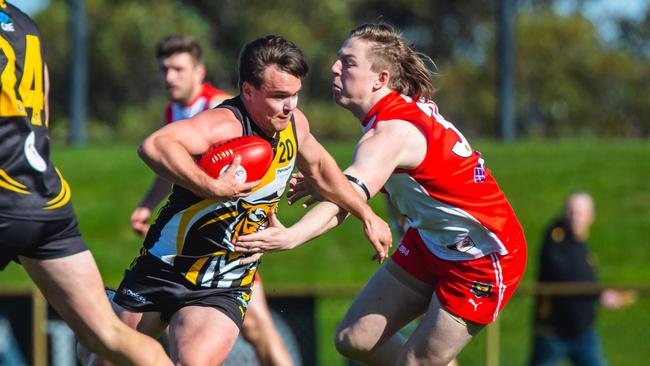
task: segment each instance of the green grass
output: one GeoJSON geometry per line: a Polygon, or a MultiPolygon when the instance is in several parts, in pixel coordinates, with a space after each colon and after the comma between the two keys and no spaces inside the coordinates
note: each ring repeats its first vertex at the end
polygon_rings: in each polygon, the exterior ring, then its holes
{"type": "MultiPolygon", "coordinates": [[[[480,141],[473,145],[483,156],[514,208],[526,232],[529,246],[529,263],[523,283],[533,283],[537,270],[536,258],[541,234],[547,224],[561,209],[563,199],[569,191],[586,190],[594,195],[597,207],[597,217],[591,236],[592,247],[599,259],[600,279],[606,283],[647,283],[650,277],[648,236],[650,228],[650,184],[650,145],[645,141],[567,141],[503,143],[480,141]]],[[[61,169],[72,187],[75,206],[83,233],[93,252],[107,284],[117,286],[124,270],[138,251],[141,241],[129,228],[128,220],[132,209],[139,201],[154,176],[137,157],[135,145],[114,147],[58,148],[53,151],[53,159],[61,169]]],[[[345,224],[322,237],[295,250],[265,256],[261,269],[268,293],[279,292],[288,287],[318,288],[345,285],[361,286],[379,266],[370,260],[373,250],[363,237],[360,224],[355,220],[349,220],[345,224]]],[[[643,296],[634,306],[624,311],[600,311],[599,325],[606,355],[612,365],[643,364],[649,354],[644,336],[650,323],[650,300],[643,296]]],[[[501,357],[503,365],[520,365],[525,363],[530,343],[531,298],[516,295],[501,316],[501,357]]],[[[343,362],[333,349],[332,339],[336,325],[352,299],[344,297],[319,299],[318,310],[320,364],[340,366],[343,362]]],[[[481,334],[458,356],[462,365],[481,365],[484,358],[485,335],[481,334]]],[[[26,287],[31,283],[20,267],[12,263],[0,276],[0,288],[26,287]]],[[[352,148],[351,143],[324,143],[344,167],[350,160],[352,148]]],[[[300,208],[281,205],[279,216],[286,225],[295,222],[303,212],[300,208]]],[[[383,200],[376,198],[371,203],[378,213],[384,214],[383,200]]]]}

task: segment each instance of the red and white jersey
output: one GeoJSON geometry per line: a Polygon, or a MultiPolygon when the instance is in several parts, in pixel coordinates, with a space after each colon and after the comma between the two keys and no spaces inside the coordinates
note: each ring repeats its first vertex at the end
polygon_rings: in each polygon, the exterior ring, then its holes
{"type": "Polygon", "coordinates": [[[524,245],[522,229],[508,201],[487,168],[479,152],[473,150],[460,132],[440,115],[436,105],[430,101],[413,99],[393,91],[374,105],[362,123],[364,133],[376,126],[379,121],[402,120],[414,124],[425,136],[427,143],[427,153],[420,165],[408,170],[396,169],[383,187],[394,204],[408,219],[409,226],[417,229],[428,250],[437,257],[447,260],[471,260],[493,253],[506,254],[520,245],[524,245]]]}
{"type": "Polygon", "coordinates": [[[168,104],[165,111],[164,122],[165,125],[176,121],[189,118],[205,110],[211,109],[219,105],[223,101],[233,97],[229,93],[213,87],[210,83],[203,83],[201,93],[186,105],[182,105],[176,102],[172,102],[168,104]]]}

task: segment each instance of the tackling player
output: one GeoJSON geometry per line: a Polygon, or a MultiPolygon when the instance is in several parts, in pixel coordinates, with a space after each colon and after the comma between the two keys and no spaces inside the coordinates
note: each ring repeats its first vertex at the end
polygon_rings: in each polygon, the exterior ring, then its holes
{"type": "MultiPolygon", "coordinates": [[[[447,365],[486,324],[494,321],[515,290],[523,274],[526,260],[526,245],[523,231],[510,205],[491,174],[479,152],[474,150],[460,132],[440,114],[437,105],[430,100],[434,91],[429,70],[419,56],[391,26],[384,24],[365,24],[354,29],[342,46],[332,67],[334,101],[351,112],[361,123],[364,134],[356,146],[352,164],[345,172],[358,187],[360,195],[369,199],[383,188],[399,212],[407,217],[409,227],[400,245],[387,263],[376,272],[355,300],[339,326],[335,341],[337,349],[345,356],[364,363],[376,365],[447,365]],[[421,321],[409,339],[404,339],[397,331],[423,313],[421,321]]],[[[236,250],[251,253],[291,249],[337,225],[338,207],[323,201],[290,228],[284,228],[275,218],[271,219],[272,226],[263,232],[239,238],[236,243],[236,250]]],[[[294,188],[293,202],[303,194],[306,187],[299,185],[294,188]]]]}

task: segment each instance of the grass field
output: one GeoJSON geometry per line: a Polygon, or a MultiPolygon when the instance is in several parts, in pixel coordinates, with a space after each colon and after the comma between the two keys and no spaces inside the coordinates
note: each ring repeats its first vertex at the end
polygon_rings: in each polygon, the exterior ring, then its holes
{"type": "MultiPolygon", "coordinates": [[[[529,246],[529,263],[523,283],[533,283],[537,272],[536,256],[542,230],[560,210],[564,196],[572,190],[586,190],[594,195],[597,207],[597,217],[591,239],[593,249],[599,259],[600,279],[606,283],[648,283],[650,276],[648,237],[650,233],[650,186],[647,181],[650,174],[650,144],[644,141],[567,141],[521,142],[508,145],[482,140],[473,146],[482,152],[484,159],[512,204],[526,232],[529,246]]],[[[73,189],[73,198],[83,233],[97,260],[106,282],[110,285],[117,285],[124,269],[136,254],[142,241],[130,231],[128,223],[130,213],[151,181],[152,174],[136,156],[136,146],[111,146],[82,148],[58,148],[53,151],[53,159],[62,170],[73,189]]],[[[335,286],[361,286],[379,266],[370,260],[371,246],[365,241],[358,222],[349,219],[345,224],[324,236],[293,251],[265,256],[261,269],[268,293],[280,292],[288,287],[323,288],[335,286]]],[[[624,311],[601,311],[599,324],[607,358],[611,365],[643,365],[650,354],[647,345],[647,330],[650,325],[650,299],[642,297],[635,305],[624,311]]],[[[523,365],[528,353],[532,299],[516,295],[501,316],[501,360],[503,365],[523,365]]],[[[318,300],[318,312],[320,365],[340,365],[344,362],[333,349],[331,341],[336,324],[352,299],[348,297],[332,297],[318,300]]],[[[485,337],[482,333],[458,357],[462,365],[479,365],[483,363],[485,337]]],[[[0,276],[0,286],[4,288],[27,287],[30,283],[20,266],[10,265],[0,276]]],[[[343,167],[350,160],[351,143],[331,142],[325,144],[343,167]]],[[[293,222],[301,215],[301,209],[282,205],[279,215],[285,225],[293,222]]],[[[377,212],[384,213],[383,200],[375,198],[372,203],[377,212]]]]}

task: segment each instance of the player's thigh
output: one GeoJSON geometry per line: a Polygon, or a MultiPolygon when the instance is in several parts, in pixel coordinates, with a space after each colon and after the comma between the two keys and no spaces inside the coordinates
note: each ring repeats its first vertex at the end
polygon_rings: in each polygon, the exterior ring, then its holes
{"type": "Polygon", "coordinates": [[[82,252],[61,258],[41,260],[20,256],[21,263],[53,307],[54,307],[75,332],[80,332],[85,335],[89,330],[95,333],[109,322],[117,320],[104,291],[103,283],[91,252],[87,250],[82,252]]]}
{"type": "Polygon", "coordinates": [[[367,342],[378,343],[389,338],[405,325],[420,315],[426,310],[433,292],[433,286],[420,281],[416,279],[392,261],[389,261],[379,269],[371,278],[354,301],[339,326],[337,337],[351,337],[357,340],[363,339],[367,342]]]}
{"type": "Polygon", "coordinates": [[[452,314],[443,308],[434,294],[425,315],[420,320],[419,324],[404,346],[398,364],[405,365],[425,364],[430,365],[447,365],[484,326],[484,325],[468,321],[452,314]]]}
{"type": "Polygon", "coordinates": [[[213,307],[199,306],[186,306],[177,311],[171,318],[170,325],[170,351],[173,362],[185,365],[212,365],[221,364],[230,352],[239,334],[239,329],[236,323],[227,315],[213,307]]]}

